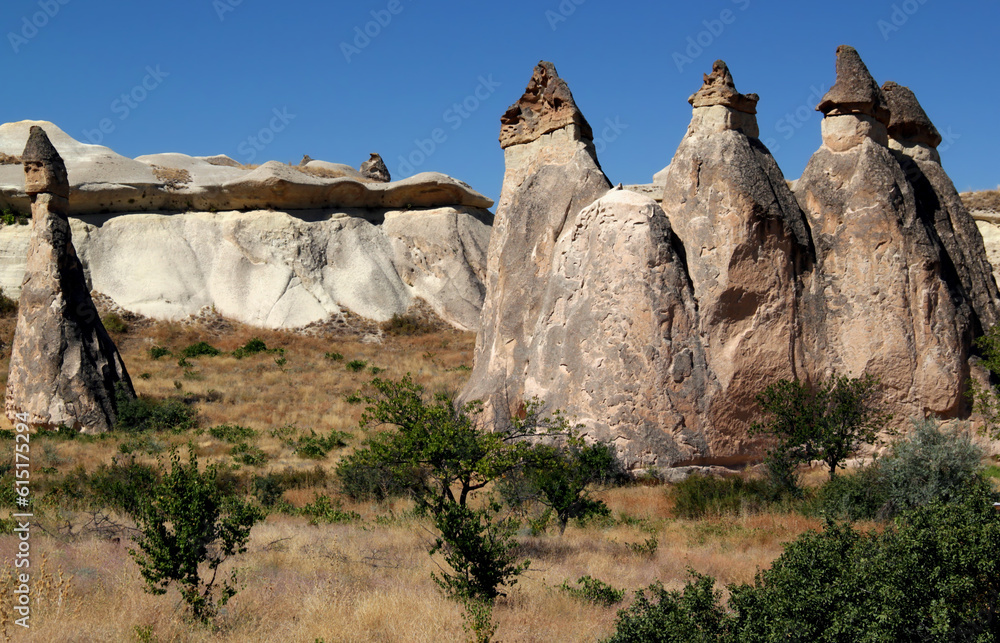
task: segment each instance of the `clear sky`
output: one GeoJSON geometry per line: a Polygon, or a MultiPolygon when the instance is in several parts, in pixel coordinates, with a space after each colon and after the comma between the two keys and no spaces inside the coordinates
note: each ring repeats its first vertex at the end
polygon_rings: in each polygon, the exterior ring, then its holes
{"type": "Polygon", "coordinates": [[[995,0],[841,0],[836,2],[741,0],[611,2],[607,0],[508,0],[504,2],[376,0],[345,3],[308,0],[176,0],[172,2],[56,0],[4,0],[0,52],[6,88],[2,121],[51,120],[82,142],[100,142],[127,156],[173,151],[196,155],[227,154],[242,162],[299,161],[303,155],[358,166],[372,152],[381,153],[395,179],[421,171],[440,171],[461,179],[496,200],[503,175],[503,156],[497,141],[500,115],[520,96],[538,60],[554,61],[595,130],[602,165],[612,182],[645,183],[671,159],[691,117],[687,100],[717,57],[727,61],[739,91],[759,93],[759,130],[788,178],[797,177],[820,142],[819,114],[812,109],[834,81],[835,48],[842,43],[856,47],[879,83],[890,80],[911,87],[945,138],[942,161],[960,190],[996,188],[1000,181],[996,152],[1000,147],[997,123],[1000,3],[995,0]]]}

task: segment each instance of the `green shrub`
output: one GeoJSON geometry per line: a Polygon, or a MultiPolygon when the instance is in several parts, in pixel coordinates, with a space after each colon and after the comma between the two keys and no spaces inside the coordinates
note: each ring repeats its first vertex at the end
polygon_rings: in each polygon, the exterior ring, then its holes
{"type": "Polygon", "coordinates": [[[570,585],[568,580],[563,582],[558,588],[577,598],[602,606],[609,606],[619,603],[623,600],[625,593],[624,589],[619,590],[600,580],[587,575],[580,578],[576,581],[576,587],[570,585]]]}
{"type": "MultiPolygon", "coordinates": [[[[616,632],[605,643],[706,643],[726,640],[728,618],[721,603],[721,592],[714,589],[714,579],[689,570],[693,579],[686,584],[682,591],[667,591],[658,580],[644,590],[637,591],[632,606],[619,611],[616,623],[616,632]]],[[[793,639],[800,642],[807,639],[793,639]]],[[[758,639],[763,641],[776,639],[758,639]]]]}
{"type": "Polygon", "coordinates": [[[983,453],[972,441],[967,432],[961,430],[945,431],[934,419],[914,420],[914,429],[909,435],[893,443],[890,452],[856,473],[834,484],[829,483],[820,490],[821,507],[827,515],[855,519],[885,519],[934,501],[951,502],[960,496],[964,489],[975,482],[983,453]]]}
{"type": "Polygon", "coordinates": [[[341,353],[335,352],[328,352],[324,354],[324,358],[334,361],[343,361],[344,357],[341,353]]]}
{"type": "Polygon", "coordinates": [[[102,464],[89,478],[88,485],[97,504],[117,510],[132,516],[137,515],[142,498],[149,496],[158,479],[156,471],[150,466],[130,460],[121,463],[117,460],[111,465],[102,464]]]}
{"type": "Polygon", "coordinates": [[[346,363],[345,366],[347,370],[356,373],[362,371],[367,366],[367,362],[362,360],[353,360],[346,363]]]}
{"type": "Polygon", "coordinates": [[[234,350],[232,354],[236,359],[241,359],[245,357],[261,353],[274,352],[276,351],[268,349],[264,341],[259,338],[251,338],[245,345],[234,350]]]}
{"type": "Polygon", "coordinates": [[[217,439],[232,443],[236,443],[255,438],[258,436],[258,432],[248,427],[232,424],[224,424],[213,427],[208,430],[209,434],[217,439]]]}
{"type": "Polygon", "coordinates": [[[181,400],[173,399],[161,401],[143,397],[132,397],[125,393],[122,386],[118,385],[116,392],[117,417],[116,430],[127,432],[157,431],[170,430],[179,431],[194,428],[196,411],[181,400]]]}
{"type": "Polygon", "coordinates": [[[217,484],[218,467],[210,466],[201,473],[194,452],[190,453],[188,463],[184,464],[176,450],[171,453],[171,470],[161,472],[160,480],[141,501],[136,516],[140,531],[135,548],[128,550],[138,564],[148,593],[163,595],[171,585],[177,588],[195,619],[209,622],[237,591],[236,572],[217,584],[218,567],[228,558],[245,552],[252,526],[264,517],[260,510],[235,496],[224,494],[217,484]]]}
{"type": "Polygon", "coordinates": [[[171,354],[170,350],[164,347],[158,346],[154,346],[149,348],[148,352],[151,359],[156,360],[160,359],[160,358],[171,354]]]}
{"type": "Polygon", "coordinates": [[[230,450],[230,454],[236,461],[248,466],[258,467],[266,464],[268,459],[266,453],[258,447],[241,442],[234,445],[230,450]]]}
{"type": "Polygon", "coordinates": [[[737,514],[741,515],[757,513],[765,510],[785,497],[782,491],[768,480],[756,479],[747,479],[737,476],[720,478],[698,475],[693,475],[670,487],[674,502],[674,513],[680,518],[695,519],[710,516],[737,514]]]}
{"type": "Polygon", "coordinates": [[[405,496],[413,483],[400,471],[387,463],[379,461],[369,450],[360,450],[341,459],[336,468],[336,472],[341,492],[352,500],[381,502],[391,498],[405,496]]]}
{"type": "Polygon", "coordinates": [[[402,336],[409,336],[425,334],[434,332],[434,326],[422,321],[414,315],[402,315],[394,314],[390,320],[381,324],[382,331],[389,335],[402,336]]]}
{"type": "Polygon", "coordinates": [[[294,444],[294,452],[301,457],[313,459],[320,459],[326,457],[330,450],[346,446],[346,438],[349,437],[346,433],[338,431],[333,431],[325,438],[316,434],[314,431],[310,430],[310,436],[301,436],[294,444]]]}
{"type": "Polygon", "coordinates": [[[18,308],[18,302],[5,295],[2,288],[0,288],[0,318],[4,318],[16,315],[18,308]]]}
{"type": "Polygon", "coordinates": [[[272,507],[282,499],[284,489],[282,477],[273,473],[262,476],[254,476],[252,487],[252,493],[264,507],[272,507]]]}
{"type": "Polygon", "coordinates": [[[628,550],[634,554],[641,556],[645,556],[650,557],[654,556],[658,548],[658,538],[655,536],[650,536],[645,540],[638,543],[626,543],[625,545],[628,550]]]}
{"type": "Polygon", "coordinates": [[[202,356],[216,356],[222,353],[220,350],[203,341],[187,346],[182,352],[183,357],[188,358],[192,358],[202,356]]]}
{"type": "Polygon", "coordinates": [[[128,330],[128,325],[119,314],[112,312],[102,317],[102,324],[107,331],[113,333],[126,333],[128,330]]]}
{"type": "Polygon", "coordinates": [[[331,500],[329,496],[322,496],[317,494],[314,498],[313,502],[304,506],[300,509],[300,513],[311,518],[310,523],[314,525],[321,523],[319,522],[344,524],[359,521],[361,518],[360,514],[352,511],[344,511],[339,500],[335,502],[331,500]]]}

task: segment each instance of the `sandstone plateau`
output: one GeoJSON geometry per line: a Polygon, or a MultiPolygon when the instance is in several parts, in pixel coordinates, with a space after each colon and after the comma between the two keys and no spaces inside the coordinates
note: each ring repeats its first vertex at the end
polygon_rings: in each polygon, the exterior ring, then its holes
{"type": "Polygon", "coordinates": [[[691,99],[692,121],[670,164],[647,186],[613,190],[596,157],[589,125],[551,63],[539,63],[523,96],[502,116],[500,142],[505,154],[506,171],[487,259],[486,293],[473,373],[462,397],[483,399],[488,413],[498,420],[522,412],[526,400],[536,396],[582,423],[588,438],[613,442],[630,468],[741,463],[761,457],[763,445],[747,438],[758,392],[779,378],[815,381],[837,374],[878,376],[900,427],[914,416],[968,417],[963,397],[973,334],[995,323],[998,290],[986,260],[982,238],[939,163],[933,126],[912,96],[893,84],[880,88],[855,50],[845,46],[837,48],[836,83],[821,101],[823,143],[792,190],[769,151],[758,139],[755,94],[739,94],[726,63],[718,60],[691,99]]]}

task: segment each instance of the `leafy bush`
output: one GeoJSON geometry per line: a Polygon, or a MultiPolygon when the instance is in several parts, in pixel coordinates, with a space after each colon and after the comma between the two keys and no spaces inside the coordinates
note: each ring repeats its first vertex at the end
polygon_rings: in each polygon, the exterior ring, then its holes
{"type": "Polygon", "coordinates": [[[359,521],[361,518],[360,514],[352,511],[344,511],[340,501],[333,502],[329,496],[322,496],[317,494],[314,498],[313,502],[302,507],[299,512],[303,515],[311,517],[310,524],[316,525],[322,522],[344,524],[359,521]]]}
{"type": "Polygon", "coordinates": [[[272,507],[281,500],[284,492],[283,480],[281,476],[269,472],[267,475],[261,476],[260,475],[254,476],[252,487],[252,493],[264,507],[272,507]]]}
{"type": "Polygon", "coordinates": [[[362,371],[367,366],[367,362],[362,360],[353,360],[346,363],[345,366],[347,370],[356,373],[362,371]]]}
{"type": "Polygon", "coordinates": [[[636,591],[633,605],[618,612],[615,634],[605,643],[705,643],[726,640],[728,618],[721,604],[721,592],[714,590],[714,579],[689,570],[693,579],[686,584],[682,591],[667,591],[658,580],[644,590],[636,591]]]}
{"type": "Polygon", "coordinates": [[[4,293],[2,288],[0,288],[0,318],[4,318],[12,316],[16,314],[18,309],[18,302],[10,298],[4,293]]]}
{"type": "Polygon", "coordinates": [[[133,433],[142,431],[185,430],[194,427],[196,411],[179,399],[160,401],[143,397],[132,397],[126,393],[124,387],[119,384],[116,389],[117,420],[115,429],[133,433]]]}
{"type": "Polygon", "coordinates": [[[241,359],[245,357],[261,353],[269,352],[273,352],[268,349],[265,342],[259,338],[251,338],[245,345],[234,350],[232,354],[236,359],[241,359]]]}
{"type": "Polygon", "coordinates": [[[236,461],[249,466],[257,467],[266,464],[268,459],[266,453],[258,447],[242,442],[234,445],[230,450],[230,454],[236,461]]]}
{"type": "Polygon", "coordinates": [[[295,442],[294,451],[298,456],[314,459],[320,459],[325,457],[331,450],[346,446],[346,439],[350,435],[340,431],[331,431],[329,435],[325,438],[316,434],[315,431],[310,430],[310,436],[302,436],[295,442]]]}
{"type": "Polygon", "coordinates": [[[825,485],[820,492],[821,507],[827,515],[858,519],[886,519],[906,511],[935,501],[950,502],[960,497],[963,491],[977,480],[977,473],[983,453],[962,430],[946,431],[934,420],[914,420],[914,429],[909,435],[893,443],[889,454],[842,481],[825,485]]]}
{"type": "Polygon", "coordinates": [[[113,333],[126,333],[128,330],[128,325],[119,314],[112,312],[102,317],[102,324],[107,331],[113,333]]]}
{"type": "Polygon", "coordinates": [[[335,352],[328,352],[324,354],[325,358],[332,361],[343,361],[344,357],[341,353],[335,352]]]}
{"type": "Polygon", "coordinates": [[[220,350],[203,341],[187,346],[182,352],[183,357],[188,358],[193,358],[201,356],[216,356],[222,353],[220,350]]]}
{"type": "Polygon", "coordinates": [[[170,350],[164,347],[158,346],[154,346],[149,349],[149,354],[151,359],[156,360],[160,358],[171,354],[170,350]]]}
{"type": "Polygon", "coordinates": [[[402,315],[394,314],[390,320],[381,324],[382,331],[389,335],[402,336],[409,336],[425,334],[434,332],[434,326],[422,321],[414,315],[402,315]]]}
{"type": "Polygon", "coordinates": [[[658,548],[658,538],[654,535],[639,543],[625,543],[626,548],[634,554],[641,556],[646,556],[650,557],[654,556],[658,548]]]}
{"type": "Polygon", "coordinates": [[[410,480],[408,476],[388,463],[382,461],[368,449],[362,449],[341,459],[336,468],[336,475],[339,482],[340,490],[343,494],[355,501],[373,501],[380,502],[405,495],[416,483],[410,480]]]}
{"type": "Polygon", "coordinates": [[[558,588],[577,598],[602,606],[609,606],[619,603],[623,600],[625,593],[624,589],[619,590],[600,580],[587,575],[580,578],[576,581],[576,587],[570,585],[568,580],[563,582],[558,588]]]}
{"type": "Polygon", "coordinates": [[[783,489],[776,486],[769,480],[751,479],[735,476],[720,478],[698,475],[692,475],[671,487],[671,493],[674,500],[674,513],[681,518],[696,519],[711,515],[748,514],[761,512],[787,496],[783,489]]]}
{"type": "Polygon", "coordinates": [[[208,430],[209,434],[217,439],[232,443],[236,443],[257,437],[258,432],[248,427],[232,424],[224,424],[213,427],[208,430]]]}
{"type": "Polygon", "coordinates": [[[176,586],[195,619],[208,622],[237,591],[236,571],[227,579],[216,585],[219,566],[228,558],[245,552],[251,528],[264,516],[260,510],[235,496],[223,494],[216,482],[218,469],[211,465],[202,473],[192,450],[187,465],[183,462],[175,449],[171,455],[171,470],[161,472],[161,478],[148,495],[142,496],[136,516],[141,534],[136,539],[136,548],[129,551],[138,564],[148,593],[163,595],[170,586],[176,586]]]}
{"type": "Polygon", "coordinates": [[[106,506],[133,516],[137,515],[143,497],[148,497],[157,481],[157,472],[151,467],[130,459],[123,462],[116,461],[110,466],[103,464],[89,477],[88,485],[98,506],[106,506]]]}

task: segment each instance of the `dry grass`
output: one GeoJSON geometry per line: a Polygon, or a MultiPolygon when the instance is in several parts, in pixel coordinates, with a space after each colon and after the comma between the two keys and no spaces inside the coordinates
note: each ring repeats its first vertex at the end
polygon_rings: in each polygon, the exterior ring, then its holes
{"type": "Polygon", "coordinates": [[[174,168],[151,165],[152,170],[155,177],[163,182],[166,187],[173,189],[179,189],[192,181],[192,177],[189,171],[185,169],[174,168]]]}
{"type": "Polygon", "coordinates": [[[972,211],[984,211],[1000,213],[1000,190],[994,190],[990,191],[968,192],[959,195],[967,210],[972,211]]]}
{"type": "MultiPolygon", "coordinates": [[[[0,622],[17,641],[326,641],[464,641],[460,607],[444,598],[430,578],[441,562],[426,555],[432,536],[428,522],[413,516],[408,500],[379,505],[344,501],[343,509],[361,514],[359,523],[311,526],[303,517],[275,514],[253,529],[248,553],[234,561],[244,584],[211,631],[186,620],[177,593],[155,596],[144,593],[137,566],[127,553],[128,541],[114,542],[91,536],[58,539],[36,531],[32,535],[32,562],[47,560],[34,577],[36,593],[30,632],[0,622]]],[[[386,370],[384,376],[399,377],[408,372],[429,390],[459,391],[472,363],[473,334],[444,330],[417,336],[386,336],[381,344],[364,343],[357,337],[312,337],[231,325],[220,330],[180,324],[129,321],[129,332],[115,336],[139,394],[161,398],[184,394],[194,400],[202,428],[233,422],[262,432],[255,442],[270,458],[266,466],[241,468],[243,473],[334,467],[346,448],[317,461],[302,459],[269,431],[292,423],[301,431],[343,430],[358,438],[359,409],[343,400],[370,379],[371,372],[350,373],[343,364],[357,359],[386,370]],[[193,366],[178,366],[179,353],[187,346],[203,340],[228,353],[257,336],[271,348],[284,348],[285,365],[276,364],[274,352],[238,359],[230,355],[187,359],[193,366]],[[154,361],[148,351],[155,345],[173,353],[154,361]],[[329,360],[327,353],[343,354],[343,361],[329,360]]],[[[587,574],[620,588],[636,590],[658,579],[674,589],[683,586],[689,568],[715,576],[720,584],[747,582],[781,552],[783,544],[819,522],[792,514],[770,514],[691,521],[673,519],[667,487],[635,486],[598,491],[616,519],[532,537],[526,530],[518,537],[523,555],[532,561],[530,569],[497,605],[498,641],[595,641],[612,633],[617,609],[591,605],[556,588],[587,574]],[[639,554],[628,547],[654,536],[660,545],[653,553],[639,554]]],[[[78,464],[91,471],[116,456],[119,438],[89,441],[36,441],[31,452],[38,468],[51,466],[64,473],[78,464]]],[[[193,439],[202,459],[231,464],[230,445],[208,435],[154,435],[162,449],[193,439]]],[[[7,615],[16,536],[0,536],[0,609],[7,615]]],[[[324,485],[286,491],[284,498],[299,507],[318,494],[336,492],[324,485]]],[[[0,319],[0,338],[8,346],[13,333],[13,319],[0,319]]],[[[0,372],[6,374],[9,349],[5,347],[0,372]]]]}

